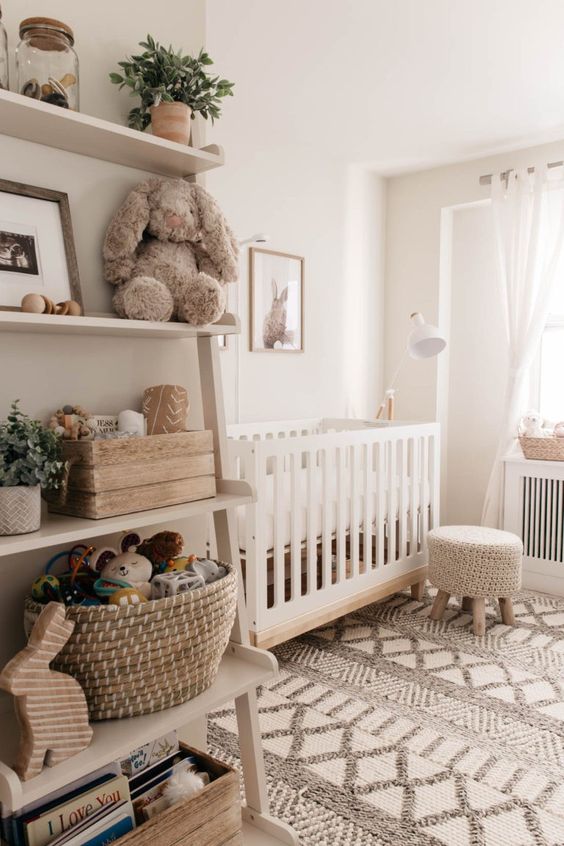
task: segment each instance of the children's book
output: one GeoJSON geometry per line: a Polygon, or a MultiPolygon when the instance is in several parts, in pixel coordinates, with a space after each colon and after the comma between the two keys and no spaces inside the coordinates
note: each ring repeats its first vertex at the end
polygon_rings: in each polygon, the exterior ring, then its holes
{"type": "Polygon", "coordinates": [[[86,826],[79,834],[66,841],[65,846],[106,846],[134,829],[135,825],[131,803],[127,802],[114,810],[93,825],[86,826]]]}
{"type": "Polygon", "coordinates": [[[35,814],[32,818],[26,817],[22,818],[27,846],[46,846],[52,839],[68,829],[81,822],[96,811],[105,806],[129,800],[130,796],[128,780],[121,774],[79,793],[69,800],[35,814]]]}
{"type": "Polygon", "coordinates": [[[63,832],[53,840],[49,841],[48,846],[67,846],[68,843],[86,830],[93,830],[95,826],[98,827],[101,822],[105,822],[107,818],[118,810],[122,812],[131,805],[129,802],[121,802],[121,803],[104,806],[81,822],[71,828],[63,832]]]}
{"type": "Polygon", "coordinates": [[[25,806],[17,812],[3,819],[3,837],[10,846],[25,846],[25,840],[22,821],[24,817],[31,818],[48,809],[71,799],[80,793],[97,784],[101,784],[120,774],[119,765],[115,762],[105,766],[70,783],[25,806]]]}

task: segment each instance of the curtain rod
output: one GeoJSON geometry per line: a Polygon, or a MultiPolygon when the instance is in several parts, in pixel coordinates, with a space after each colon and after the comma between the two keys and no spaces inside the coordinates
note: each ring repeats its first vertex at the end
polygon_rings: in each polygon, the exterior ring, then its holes
{"type": "MultiPolygon", "coordinates": [[[[494,174],[487,174],[480,176],[479,181],[480,185],[490,185],[494,174]]],[[[559,167],[564,165],[564,161],[557,161],[548,163],[547,164],[547,168],[554,168],[559,167]]],[[[508,176],[515,169],[510,169],[500,174],[502,179],[507,180],[508,176]]],[[[528,173],[532,173],[536,170],[534,167],[530,167],[527,169],[528,173]]]]}
{"type": "MultiPolygon", "coordinates": [[[[480,185],[490,185],[493,178],[493,173],[487,173],[480,177],[480,185]]],[[[501,178],[507,180],[509,174],[514,172],[515,168],[512,167],[508,170],[504,170],[500,175],[501,178]]],[[[548,162],[546,166],[549,167],[561,167],[564,165],[564,161],[559,162],[548,162]]],[[[534,167],[527,167],[527,173],[534,173],[535,171],[534,167]]]]}

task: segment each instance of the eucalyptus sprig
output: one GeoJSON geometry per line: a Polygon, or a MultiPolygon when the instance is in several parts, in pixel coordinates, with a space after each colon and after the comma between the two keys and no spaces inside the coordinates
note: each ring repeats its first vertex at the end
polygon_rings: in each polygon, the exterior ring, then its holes
{"type": "Polygon", "coordinates": [[[233,95],[234,83],[222,78],[208,74],[204,68],[214,63],[202,47],[197,57],[182,54],[181,50],[175,51],[171,46],[165,48],[148,35],[146,40],[138,45],[144,49],[143,53],[129,57],[118,63],[122,73],[113,72],[109,75],[112,83],[130,89],[130,96],[140,96],[141,105],[130,110],[128,123],[131,128],[145,130],[150,123],[150,108],[164,102],[182,102],[192,109],[192,118],[198,113],[214,122],[221,114],[220,102],[222,98],[233,95]]]}
{"type": "Polygon", "coordinates": [[[61,459],[61,442],[59,436],[53,431],[42,426],[40,422],[32,419],[19,409],[19,400],[15,400],[6,420],[0,422],[0,487],[41,485],[45,489],[56,489],[60,485],[63,466],[61,459]]]}

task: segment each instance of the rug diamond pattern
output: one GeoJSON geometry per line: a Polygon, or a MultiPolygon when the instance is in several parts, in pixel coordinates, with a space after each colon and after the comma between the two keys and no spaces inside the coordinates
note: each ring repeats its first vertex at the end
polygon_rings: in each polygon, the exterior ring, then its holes
{"type": "MultiPolygon", "coordinates": [[[[517,622],[514,628],[500,624],[494,603],[488,604],[487,631],[483,638],[473,638],[470,619],[453,601],[443,622],[429,621],[432,590],[420,604],[401,593],[277,648],[281,674],[260,693],[259,708],[271,798],[279,816],[294,825],[304,846],[416,846],[564,846],[564,634],[557,620],[564,617],[564,600],[522,593],[516,603],[517,622]]],[[[210,739],[235,760],[237,756],[237,726],[233,711],[228,707],[211,717],[210,739]]]]}

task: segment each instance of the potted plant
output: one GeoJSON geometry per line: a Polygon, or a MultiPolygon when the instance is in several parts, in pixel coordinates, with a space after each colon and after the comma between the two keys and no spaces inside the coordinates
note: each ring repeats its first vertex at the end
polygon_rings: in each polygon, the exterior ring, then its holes
{"type": "Polygon", "coordinates": [[[45,428],[37,421],[30,418],[21,411],[17,401],[12,404],[8,418],[0,424],[0,535],[21,534],[38,530],[40,526],[41,500],[41,488],[50,489],[59,487],[63,467],[60,438],[54,431],[45,428]]]}
{"type": "Polygon", "coordinates": [[[207,73],[205,68],[214,62],[202,48],[196,58],[160,45],[149,34],[146,41],[139,43],[144,50],[142,54],[132,56],[118,63],[123,73],[110,73],[110,81],[121,88],[129,87],[131,96],[139,96],[142,104],[129,112],[128,125],[143,132],[151,123],[153,135],[188,145],[190,138],[190,121],[199,113],[204,119],[211,118],[212,122],[221,115],[220,102],[222,98],[233,95],[233,83],[207,73]]]}

